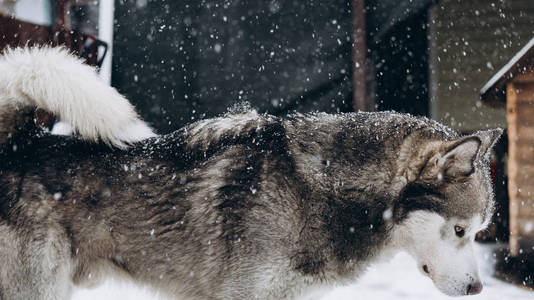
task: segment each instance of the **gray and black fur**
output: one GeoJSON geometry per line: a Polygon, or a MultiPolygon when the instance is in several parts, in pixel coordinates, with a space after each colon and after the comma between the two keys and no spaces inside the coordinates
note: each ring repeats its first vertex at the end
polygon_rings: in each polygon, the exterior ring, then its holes
{"type": "Polygon", "coordinates": [[[105,145],[85,142],[74,137],[55,136],[26,129],[2,146],[0,165],[0,257],[6,258],[0,267],[0,299],[67,299],[73,284],[90,285],[109,272],[153,287],[172,297],[184,299],[283,299],[296,297],[313,287],[353,281],[391,242],[391,231],[414,210],[429,210],[445,215],[461,216],[483,211],[487,219],[491,213],[492,199],[485,155],[501,131],[490,131],[468,137],[477,141],[480,155],[472,161],[472,168],[458,176],[452,169],[440,179],[426,178],[429,158],[464,138],[453,131],[433,121],[396,113],[298,114],[280,118],[247,110],[232,112],[219,118],[199,121],[170,134],[145,140],[126,150],[113,149],[105,145]],[[487,190],[487,201],[466,203],[457,195],[476,191],[487,190]]]}

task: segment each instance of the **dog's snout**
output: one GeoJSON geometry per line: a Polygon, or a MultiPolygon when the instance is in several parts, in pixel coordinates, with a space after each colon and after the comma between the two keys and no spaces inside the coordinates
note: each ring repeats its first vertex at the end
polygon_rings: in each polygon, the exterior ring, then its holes
{"type": "Polygon", "coordinates": [[[477,281],[477,282],[472,283],[467,286],[467,295],[474,295],[478,294],[482,291],[483,287],[481,283],[477,281]]]}

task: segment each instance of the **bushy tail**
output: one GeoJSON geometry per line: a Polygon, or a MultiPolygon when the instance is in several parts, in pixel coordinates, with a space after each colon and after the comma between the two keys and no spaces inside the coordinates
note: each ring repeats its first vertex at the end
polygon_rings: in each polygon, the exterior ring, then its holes
{"type": "Polygon", "coordinates": [[[81,138],[92,141],[102,141],[106,144],[121,148],[125,148],[132,143],[154,136],[154,132],[138,115],[131,104],[113,88],[101,81],[93,68],[85,64],[81,60],[62,48],[41,47],[43,48],[24,48],[8,49],[0,58],[0,143],[6,143],[10,137],[23,127],[24,113],[39,107],[57,116],[64,122],[70,124],[81,138]]]}

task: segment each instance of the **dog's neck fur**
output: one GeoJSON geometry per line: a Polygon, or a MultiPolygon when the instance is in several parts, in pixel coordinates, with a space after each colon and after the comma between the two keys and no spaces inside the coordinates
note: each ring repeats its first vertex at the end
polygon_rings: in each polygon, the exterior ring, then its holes
{"type": "Polygon", "coordinates": [[[295,268],[305,274],[314,275],[321,280],[352,281],[376,258],[380,257],[383,249],[389,249],[396,244],[390,235],[394,223],[393,214],[395,202],[408,180],[400,170],[406,167],[402,159],[398,165],[389,164],[395,159],[385,159],[370,163],[369,158],[376,157],[386,149],[397,149],[386,153],[389,157],[398,157],[409,148],[414,146],[409,139],[405,139],[403,131],[393,135],[387,132],[359,131],[355,128],[342,127],[340,118],[329,115],[308,117],[298,118],[288,121],[285,126],[289,140],[290,150],[294,154],[296,169],[307,170],[296,174],[310,174],[306,177],[301,179],[307,188],[302,205],[307,206],[300,211],[306,212],[304,227],[301,231],[300,241],[304,250],[295,258],[295,268]],[[366,145],[353,144],[352,153],[337,153],[348,148],[335,146],[346,142],[350,140],[368,140],[366,145]],[[319,231],[331,232],[330,241],[325,245],[319,244],[314,235],[320,235],[319,231]],[[338,159],[347,158],[362,162],[359,169],[348,169],[349,163],[338,159]],[[332,124],[338,123],[339,132],[331,132],[332,124]],[[344,170],[340,173],[333,173],[333,170],[344,170]],[[320,123],[314,118],[321,118],[320,123]],[[373,249],[369,251],[370,244],[373,249]]]}

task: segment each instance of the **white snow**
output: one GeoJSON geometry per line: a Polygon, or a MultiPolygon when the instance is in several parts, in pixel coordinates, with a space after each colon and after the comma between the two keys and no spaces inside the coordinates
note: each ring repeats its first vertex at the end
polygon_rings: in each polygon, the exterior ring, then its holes
{"type": "MultiPolygon", "coordinates": [[[[455,298],[449,297],[437,291],[430,280],[419,272],[414,261],[407,254],[401,253],[394,257],[391,261],[375,265],[354,284],[336,288],[321,297],[315,298],[321,300],[366,300],[370,299],[391,300],[397,299],[410,300],[450,300],[455,298]]],[[[481,273],[484,289],[480,295],[458,298],[469,300],[497,300],[508,299],[521,300],[534,299],[534,292],[504,282],[492,277],[491,272],[493,264],[493,257],[486,248],[477,247],[478,256],[481,264],[481,273]]],[[[166,300],[149,290],[125,283],[119,283],[112,281],[108,281],[97,289],[76,289],[72,300],[90,300],[94,299],[105,300],[117,299],[128,300],[166,300]]]]}
{"type": "Polygon", "coordinates": [[[68,123],[59,121],[55,124],[54,125],[51,131],[52,134],[57,135],[62,135],[69,136],[73,134],[74,132],[73,128],[68,123]]]}

